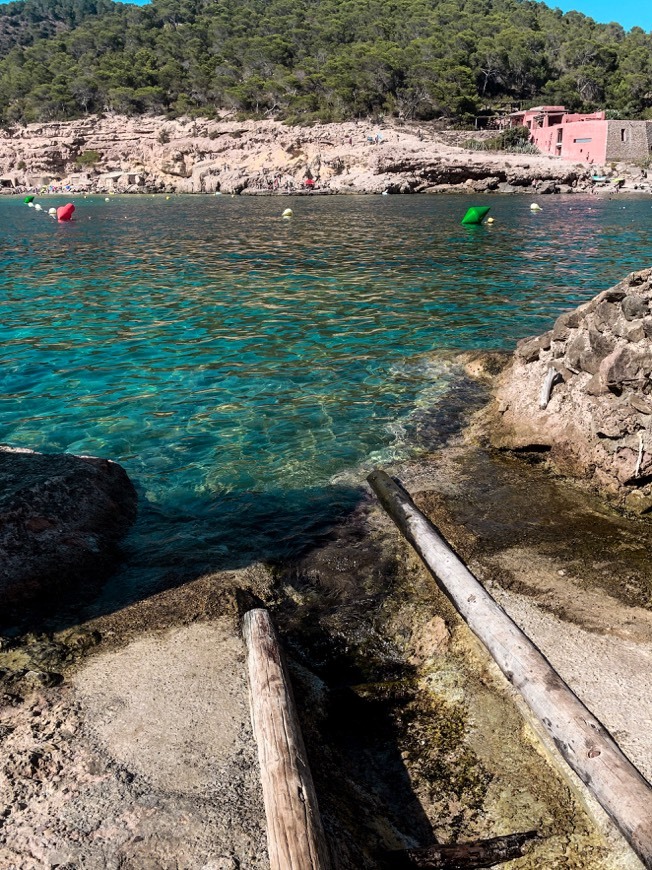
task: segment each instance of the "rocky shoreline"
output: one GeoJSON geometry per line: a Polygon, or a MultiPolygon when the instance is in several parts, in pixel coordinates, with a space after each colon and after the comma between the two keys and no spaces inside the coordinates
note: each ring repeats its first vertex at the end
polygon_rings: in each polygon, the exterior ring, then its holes
{"type": "Polygon", "coordinates": [[[0,597],[3,605],[0,627],[12,621],[22,624],[51,609],[53,599],[60,601],[71,595],[78,599],[94,595],[119,560],[118,544],[136,518],[137,493],[123,468],[114,462],[92,457],[79,457],[67,454],[45,454],[0,445],[0,597]]]}
{"type": "MultiPolygon", "coordinates": [[[[554,765],[495,668],[382,511],[369,498],[337,528],[335,536],[296,561],[206,576],[66,631],[3,639],[0,661],[3,696],[0,719],[3,758],[0,781],[8,808],[0,822],[0,863],[21,870],[65,866],[214,870],[266,870],[265,829],[254,744],[248,720],[244,654],[238,628],[243,597],[264,602],[272,611],[287,651],[311,765],[336,867],[345,870],[388,870],[396,866],[396,852],[404,848],[485,838],[534,829],[539,835],[518,863],[525,870],[637,870],[637,862],[605,822],[588,814],[579,787],[554,765]],[[37,670],[59,674],[58,684],[35,684],[30,674],[37,670]]],[[[500,592],[499,575],[469,532],[462,537],[451,507],[464,490],[463,480],[451,472],[460,457],[459,448],[432,461],[396,468],[424,511],[441,524],[493,593],[500,592]]]]}
{"type": "Polygon", "coordinates": [[[493,400],[479,416],[475,425],[482,438],[487,434],[492,447],[537,455],[558,472],[584,481],[592,488],[631,512],[644,515],[652,510],[652,268],[633,273],[579,308],[562,314],[551,330],[540,336],[521,341],[512,360],[498,380],[493,400]]]}
{"type": "Polygon", "coordinates": [[[538,195],[581,192],[614,193],[614,184],[593,184],[592,174],[622,179],[623,191],[652,193],[652,182],[644,169],[623,164],[601,167],[572,164],[547,155],[505,153],[469,150],[463,146],[466,140],[487,138],[485,132],[440,131],[429,125],[359,122],[292,127],[273,121],[196,120],[155,117],[131,118],[118,116],[86,118],[78,121],[36,124],[0,131],[0,193],[9,194],[29,191],[84,193],[215,193],[244,195],[426,193],[526,193],[538,195]]]}
{"type": "MultiPolygon", "coordinates": [[[[0,742],[3,748],[0,790],[9,797],[0,819],[0,864],[20,870],[62,866],[171,870],[266,870],[265,831],[254,744],[248,721],[243,649],[238,629],[242,610],[254,602],[270,607],[287,651],[306,743],[336,867],[346,870],[394,867],[396,850],[535,830],[540,834],[517,864],[524,870],[638,870],[641,865],[520,709],[514,693],[368,491],[326,539],[299,558],[198,577],[102,616],[80,607],[77,626],[57,627],[57,600],[30,634],[8,629],[0,639],[0,742]]],[[[652,679],[640,663],[652,661],[652,579],[649,571],[652,525],[643,518],[618,515],[595,495],[562,478],[553,461],[590,437],[595,419],[623,416],[622,450],[644,422],[649,374],[612,379],[614,355],[644,356],[652,271],[635,273],[576,312],[562,315],[550,334],[520,343],[516,354],[466,354],[459,359],[460,380],[453,389],[471,396],[447,442],[422,458],[390,468],[485,585],[611,732],[646,777],[652,777],[652,679]],[[584,428],[553,428],[546,451],[540,431],[517,444],[522,422],[556,423],[586,416],[584,428]],[[555,384],[548,409],[536,409],[549,365],[568,379],[555,384]],[[590,417],[583,401],[608,403],[590,417]]],[[[606,452],[601,475],[594,459],[574,472],[606,492],[629,487],[606,452]]]]}

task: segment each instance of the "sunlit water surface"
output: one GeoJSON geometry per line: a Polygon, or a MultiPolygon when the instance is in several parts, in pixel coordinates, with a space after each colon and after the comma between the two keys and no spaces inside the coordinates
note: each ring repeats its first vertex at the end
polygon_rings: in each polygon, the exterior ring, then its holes
{"type": "MultiPolygon", "coordinates": [[[[411,454],[410,421],[446,393],[454,373],[443,350],[511,347],[517,338],[547,329],[555,316],[652,261],[652,199],[542,198],[543,212],[532,214],[528,197],[461,197],[233,198],[225,197],[146,197],[76,198],[76,222],[63,225],[13,199],[0,200],[2,342],[0,442],[49,452],[62,451],[111,457],[123,464],[140,491],[140,518],[128,541],[129,565],[123,582],[144,585],[159,574],[223,566],[292,553],[324,532],[358,497],[350,482],[368,465],[411,454]],[[490,203],[495,224],[478,228],[459,226],[464,210],[473,203],[490,203]],[[288,205],[295,210],[291,221],[279,217],[288,205]]],[[[43,199],[44,209],[66,200],[43,199]]]]}

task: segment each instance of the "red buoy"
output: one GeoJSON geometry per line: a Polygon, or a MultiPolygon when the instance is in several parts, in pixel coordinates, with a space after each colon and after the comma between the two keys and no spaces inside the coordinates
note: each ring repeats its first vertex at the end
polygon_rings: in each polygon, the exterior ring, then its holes
{"type": "Polygon", "coordinates": [[[75,207],[71,202],[65,205],[58,208],[56,212],[58,222],[63,222],[70,221],[72,217],[73,212],[75,211],[75,207]]]}

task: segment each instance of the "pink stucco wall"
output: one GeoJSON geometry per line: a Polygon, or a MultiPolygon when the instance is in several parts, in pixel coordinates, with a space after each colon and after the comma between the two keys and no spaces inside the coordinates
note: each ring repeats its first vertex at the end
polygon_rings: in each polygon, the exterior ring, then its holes
{"type": "Polygon", "coordinates": [[[606,162],[607,137],[608,123],[603,117],[595,120],[571,120],[580,116],[566,115],[563,123],[548,127],[539,128],[532,131],[532,141],[542,152],[562,157],[563,159],[600,165],[606,162]]]}
{"type": "Polygon", "coordinates": [[[529,109],[512,113],[505,120],[505,127],[526,126],[530,132],[531,140],[542,153],[558,156],[566,160],[604,166],[608,161],[649,159],[652,155],[652,121],[636,120],[606,120],[606,111],[583,114],[568,113],[563,106],[539,106],[529,109]]]}

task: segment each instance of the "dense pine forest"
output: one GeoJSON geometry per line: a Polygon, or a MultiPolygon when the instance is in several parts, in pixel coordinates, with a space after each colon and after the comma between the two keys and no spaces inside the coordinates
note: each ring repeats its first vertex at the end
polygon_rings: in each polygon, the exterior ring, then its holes
{"type": "Polygon", "coordinates": [[[95,112],[193,114],[210,115],[221,109],[290,121],[331,120],[382,114],[420,121],[444,117],[463,122],[485,107],[509,104],[562,103],[575,110],[608,109],[620,117],[652,117],[652,34],[636,28],[626,33],[618,24],[601,25],[576,12],[566,14],[532,0],[155,0],[147,6],[121,5],[108,0],[26,0],[0,7],[0,121],[5,124],[75,118],[95,112]]]}

